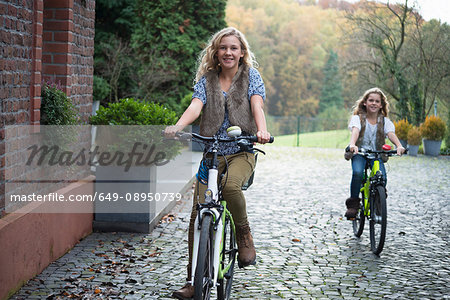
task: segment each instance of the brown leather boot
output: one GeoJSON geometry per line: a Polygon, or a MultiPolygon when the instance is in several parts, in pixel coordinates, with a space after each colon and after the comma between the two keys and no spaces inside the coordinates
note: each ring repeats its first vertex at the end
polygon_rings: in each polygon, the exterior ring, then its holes
{"type": "Polygon", "coordinates": [[[345,214],[345,217],[349,220],[355,219],[357,214],[360,203],[360,199],[358,198],[348,198],[346,201],[347,210],[345,214]]]}
{"type": "Polygon", "coordinates": [[[173,292],[172,296],[175,298],[183,300],[193,299],[194,295],[194,287],[190,284],[192,283],[186,283],[182,288],[174,292],[173,292]]]}
{"type": "Polygon", "coordinates": [[[248,224],[243,226],[236,226],[236,230],[238,250],[238,267],[242,268],[247,266],[256,264],[256,253],[249,225],[248,224]]]}

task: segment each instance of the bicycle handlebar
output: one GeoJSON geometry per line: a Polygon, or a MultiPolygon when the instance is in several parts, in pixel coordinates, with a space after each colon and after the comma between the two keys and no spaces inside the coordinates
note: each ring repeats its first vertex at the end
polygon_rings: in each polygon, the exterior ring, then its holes
{"type": "MultiPolygon", "coordinates": [[[[397,150],[373,150],[361,148],[358,154],[360,154],[364,156],[368,156],[370,154],[385,154],[389,156],[392,156],[397,154],[397,150]]],[[[348,145],[345,150],[346,152],[350,152],[350,149],[348,145]]],[[[407,154],[408,150],[406,147],[404,154],[407,154]]]]}
{"type": "MultiPolygon", "coordinates": [[[[192,137],[199,140],[204,141],[210,141],[227,142],[233,142],[241,140],[246,140],[250,142],[258,142],[258,137],[256,136],[241,136],[234,138],[228,138],[208,137],[202,136],[198,134],[194,133],[189,133],[179,132],[175,134],[178,138],[188,140],[192,137]]],[[[271,136],[269,142],[269,143],[273,143],[275,137],[271,136]]]]}

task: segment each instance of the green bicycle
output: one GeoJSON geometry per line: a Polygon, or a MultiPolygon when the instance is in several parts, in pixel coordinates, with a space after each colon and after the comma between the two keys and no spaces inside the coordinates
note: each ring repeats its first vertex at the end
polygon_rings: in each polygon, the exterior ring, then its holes
{"type": "MultiPolygon", "coordinates": [[[[194,300],[209,299],[213,288],[217,286],[217,295],[218,299],[230,299],[231,289],[237,252],[236,235],[234,221],[221,192],[222,186],[218,184],[218,167],[219,163],[218,159],[219,143],[227,143],[236,141],[242,151],[247,151],[251,152],[255,151],[264,152],[253,147],[253,143],[258,141],[256,136],[240,136],[241,130],[227,132],[230,138],[219,138],[218,136],[206,137],[193,133],[183,133],[177,134],[179,139],[191,139],[200,142],[208,142],[212,143],[212,158],[206,168],[205,175],[208,187],[205,193],[205,202],[197,205],[197,216],[194,227],[194,240],[192,264],[192,277],[191,281],[194,287],[194,300]]],[[[274,142],[272,136],[270,142],[274,142]]],[[[248,186],[244,187],[245,190],[248,186]]]]}
{"type": "Polygon", "coordinates": [[[366,218],[369,222],[371,250],[374,254],[378,255],[382,252],[385,242],[387,222],[387,212],[385,180],[380,169],[380,160],[384,155],[388,156],[392,156],[396,155],[397,151],[391,149],[390,145],[384,145],[382,150],[379,151],[362,149],[358,154],[367,157],[361,189],[361,202],[356,217],[352,220],[353,230],[356,237],[361,237],[364,227],[366,218]],[[369,161],[373,161],[373,167],[369,161]]]}

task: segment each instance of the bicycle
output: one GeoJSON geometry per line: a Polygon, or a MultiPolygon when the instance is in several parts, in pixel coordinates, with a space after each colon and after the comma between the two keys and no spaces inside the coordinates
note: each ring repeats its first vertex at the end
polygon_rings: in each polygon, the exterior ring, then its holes
{"type": "MultiPolygon", "coordinates": [[[[364,227],[366,218],[369,222],[371,250],[374,254],[378,255],[382,252],[385,242],[387,222],[387,210],[385,181],[381,172],[379,159],[384,155],[391,156],[396,155],[397,150],[391,150],[391,146],[384,144],[381,151],[360,149],[362,150],[357,153],[368,158],[366,162],[361,189],[361,197],[360,206],[356,215],[355,219],[352,220],[353,231],[356,237],[361,237],[364,227]],[[373,167],[369,161],[373,161],[373,167]]],[[[349,146],[345,149],[349,152],[349,146]]],[[[406,148],[405,154],[408,152],[406,148]]]]}
{"type": "MultiPolygon", "coordinates": [[[[236,141],[243,151],[257,151],[265,154],[263,151],[253,147],[253,143],[258,141],[256,136],[240,136],[241,131],[235,129],[228,132],[229,138],[220,138],[217,136],[209,137],[205,137],[195,133],[180,133],[176,135],[180,139],[192,139],[203,143],[212,142],[212,146],[211,150],[212,156],[211,163],[208,170],[207,181],[207,188],[205,192],[205,203],[197,203],[197,216],[195,222],[194,240],[192,264],[192,276],[191,281],[194,287],[194,299],[209,299],[213,288],[217,286],[217,296],[219,300],[230,298],[235,263],[237,254],[236,233],[233,218],[221,193],[222,187],[218,182],[218,167],[219,163],[218,158],[218,147],[219,143],[226,143],[236,141]]],[[[245,190],[249,185],[248,183],[244,188],[245,190]]],[[[273,142],[272,136],[269,142],[273,142]]],[[[226,166],[224,174],[228,167],[226,166]]]]}

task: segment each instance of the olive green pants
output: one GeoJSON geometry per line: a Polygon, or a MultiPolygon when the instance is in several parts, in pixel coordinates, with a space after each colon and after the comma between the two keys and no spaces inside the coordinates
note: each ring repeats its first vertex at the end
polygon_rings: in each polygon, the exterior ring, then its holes
{"type": "MultiPolygon", "coordinates": [[[[255,155],[247,152],[241,152],[234,154],[225,156],[228,163],[228,170],[223,177],[221,183],[223,187],[222,194],[227,203],[227,208],[231,213],[236,227],[239,226],[247,225],[248,223],[245,198],[241,188],[244,183],[249,179],[255,167],[255,155]]],[[[193,245],[194,229],[194,225],[197,214],[197,210],[196,207],[198,202],[203,203],[205,199],[204,194],[207,188],[207,185],[201,184],[197,180],[194,193],[192,210],[190,219],[188,239],[189,252],[188,275],[188,280],[191,280],[191,268],[193,245]]],[[[218,182],[226,166],[224,157],[219,155],[218,182]]],[[[213,156],[208,154],[206,158],[210,158],[213,156]]]]}

